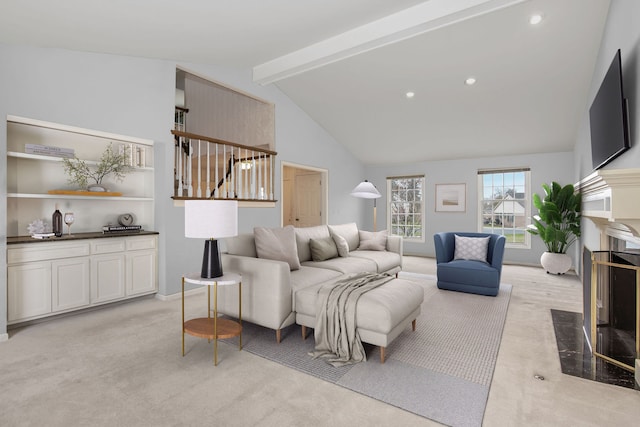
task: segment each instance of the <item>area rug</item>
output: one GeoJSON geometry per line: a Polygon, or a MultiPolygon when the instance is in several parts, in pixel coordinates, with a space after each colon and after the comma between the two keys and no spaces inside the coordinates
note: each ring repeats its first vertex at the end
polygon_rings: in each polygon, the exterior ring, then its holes
{"type": "Polygon", "coordinates": [[[410,273],[401,273],[399,277],[414,281],[424,287],[425,297],[417,323],[417,330],[413,332],[410,325],[386,350],[386,362],[380,364],[379,348],[365,344],[368,361],[357,364],[335,368],[321,359],[314,359],[307,354],[314,348],[313,335],[302,341],[300,325],[293,325],[283,330],[282,343],[276,344],[274,331],[244,322],[243,338],[244,350],[438,422],[452,426],[481,426],[502,334],[511,292],[511,285],[501,284],[498,297],[490,297],[440,290],[436,286],[435,277],[410,273]]]}

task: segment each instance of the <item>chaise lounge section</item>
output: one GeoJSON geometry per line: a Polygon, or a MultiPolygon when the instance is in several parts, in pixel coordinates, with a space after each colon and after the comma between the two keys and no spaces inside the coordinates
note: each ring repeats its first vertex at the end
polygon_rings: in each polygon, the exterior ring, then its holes
{"type": "MultiPolygon", "coordinates": [[[[421,305],[424,299],[424,289],[419,285],[410,281],[396,278],[385,284],[362,295],[358,301],[356,312],[356,325],[361,341],[380,347],[380,360],[383,364],[385,360],[385,349],[410,323],[414,332],[416,328],[416,320],[421,311],[421,305]]],[[[302,336],[305,340],[307,336],[307,327],[316,328],[317,302],[323,283],[302,289],[295,293],[296,305],[296,323],[302,325],[302,336]]]]}

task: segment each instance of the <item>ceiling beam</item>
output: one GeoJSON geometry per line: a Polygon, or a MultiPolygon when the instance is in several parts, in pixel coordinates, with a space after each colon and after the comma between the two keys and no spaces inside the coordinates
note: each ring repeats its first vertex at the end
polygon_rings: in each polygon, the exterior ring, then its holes
{"type": "Polygon", "coordinates": [[[256,66],[253,69],[253,81],[262,85],[266,85],[331,63],[430,31],[522,2],[527,0],[430,0],[361,26],[256,66]]]}

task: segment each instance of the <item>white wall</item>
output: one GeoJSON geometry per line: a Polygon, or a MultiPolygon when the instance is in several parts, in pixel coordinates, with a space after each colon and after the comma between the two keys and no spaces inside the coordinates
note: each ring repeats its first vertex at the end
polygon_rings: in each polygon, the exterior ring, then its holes
{"type": "MultiPolygon", "coordinates": [[[[173,206],[172,195],[173,145],[172,130],[175,95],[175,70],[178,65],[270,101],[276,105],[276,148],[278,160],[329,169],[329,223],[362,221],[364,208],[347,195],[362,178],[364,169],[359,162],[274,86],[263,87],[253,84],[250,70],[240,70],[197,64],[186,64],[167,61],[77,52],[62,50],[0,45],[0,171],[0,253],[6,254],[6,115],[14,115],[154,140],[156,183],[155,222],[159,237],[159,293],[166,295],[179,292],[181,274],[199,269],[203,242],[184,238],[183,209],[173,206]]],[[[250,231],[256,226],[280,226],[280,203],[274,208],[248,208],[239,210],[239,231],[250,231]]],[[[0,338],[6,331],[6,256],[0,258],[0,338]]],[[[276,164],[276,194],[279,199],[280,164],[276,164]]]]}
{"type": "MultiPolygon", "coordinates": [[[[478,218],[477,171],[481,169],[529,167],[531,171],[531,192],[543,195],[542,184],[556,181],[564,185],[574,183],[573,176],[572,153],[565,152],[535,155],[511,156],[445,161],[423,162],[407,165],[367,167],[367,176],[378,188],[383,196],[378,201],[378,230],[385,228],[387,217],[386,177],[390,176],[424,174],[426,187],[425,196],[425,243],[406,243],[404,247],[406,253],[435,256],[433,234],[442,231],[476,231],[478,218]],[[435,184],[466,183],[466,209],[465,213],[443,212],[435,212],[435,184]]],[[[532,243],[531,249],[521,249],[507,248],[505,252],[505,261],[509,262],[538,265],[541,254],[545,251],[545,246],[537,236],[531,236],[532,243]]],[[[568,253],[574,257],[576,248],[572,247],[568,253]]],[[[372,216],[372,208],[365,213],[372,216]]],[[[537,212],[532,208],[532,215],[537,212]]],[[[514,142],[518,140],[516,135],[514,142]]],[[[424,148],[428,150],[426,143],[424,148]]]]}
{"type": "MultiPolygon", "coordinates": [[[[579,129],[574,151],[575,175],[575,182],[592,173],[589,119],[588,110],[600,86],[605,73],[609,66],[617,49],[621,49],[623,84],[625,94],[629,101],[629,107],[631,148],[606,166],[605,169],[640,168],[640,3],[636,0],[612,0],[592,80],[590,92],[579,129]]],[[[589,219],[582,219],[582,235],[580,246],[584,245],[591,250],[600,250],[600,240],[599,231],[589,219]]]]}

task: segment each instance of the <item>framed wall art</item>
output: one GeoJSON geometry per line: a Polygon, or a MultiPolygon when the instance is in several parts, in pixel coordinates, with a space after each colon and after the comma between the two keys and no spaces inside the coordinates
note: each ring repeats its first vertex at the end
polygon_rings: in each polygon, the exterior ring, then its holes
{"type": "Polygon", "coordinates": [[[466,184],[436,184],[436,195],[435,212],[466,212],[466,184]]]}

